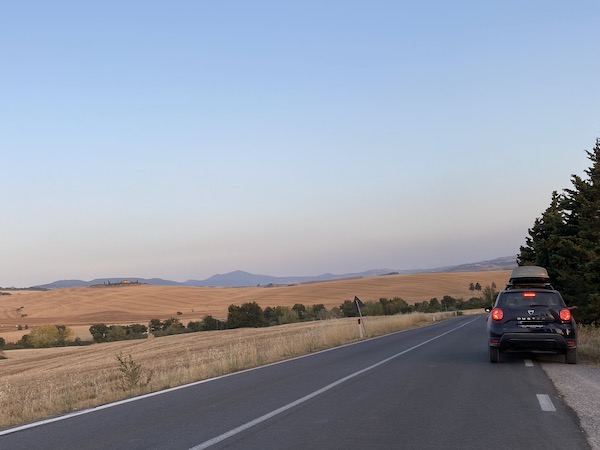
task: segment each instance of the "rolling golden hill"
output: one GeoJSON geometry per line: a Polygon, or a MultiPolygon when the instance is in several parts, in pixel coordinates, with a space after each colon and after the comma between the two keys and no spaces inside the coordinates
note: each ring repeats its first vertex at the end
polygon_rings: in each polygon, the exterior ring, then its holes
{"type": "Polygon", "coordinates": [[[7,341],[13,340],[16,326],[29,327],[44,324],[62,324],[73,327],[83,328],[95,323],[117,324],[146,323],[152,318],[165,319],[176,316],[185,324],[191,320],[199,320],[209,314],[219,318],[226,318],[228,305],[255,301],[263,308],[270,306],[292,306],[298,302],[305,305],[322,304],[329,309],[357,296],[364,301],[400,297],[410,303],[436,298],[440,299],[445,295],[467,299],[481,293],[469,291],[469,284],[478,282],[483,287],[495,283],[499,289],[503,288],[510,275],[511,270],[493,270],[489,271],[404,274],[354,278],[271,287],[206,287],[141,285],[128,285],[64,288],[45,291],[10,291],[11,295],[0,296],[0,336],[5,336],[7,341]]]}

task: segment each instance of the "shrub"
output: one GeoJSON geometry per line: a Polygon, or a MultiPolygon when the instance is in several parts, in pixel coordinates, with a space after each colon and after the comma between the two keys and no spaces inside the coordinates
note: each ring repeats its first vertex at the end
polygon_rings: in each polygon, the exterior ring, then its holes
{"type": "Polygon", "coordinates": [[[130,354],[125,358],[120,352],[116,357],[120,374],[119,383],[121,388],[125,391],[131,391],[137,388],[144,388],[149,385],[153,374],[153,371],[148,372],[144,378],[141,364],[135,362],[130,354]]]}
{"type": "Polygon", "coordinates": [[[36,348],[40,348],[58,346],[64,346],[69,339],[73,334],[72,330],[62,325],[42,325],[31,330],[27,338],[24,336],[22,340],[32,347],[36,348]]]}

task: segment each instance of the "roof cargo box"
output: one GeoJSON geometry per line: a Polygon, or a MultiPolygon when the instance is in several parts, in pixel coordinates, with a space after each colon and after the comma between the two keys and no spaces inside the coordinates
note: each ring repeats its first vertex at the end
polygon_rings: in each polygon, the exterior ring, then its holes
{"type": "Polygon", "coordinates": [[[521,266],[514,268],[511,275],[511,279],[518,278],[541,278],[549,280],[548,272],[545,268],[537,266],[521,266]]]}
{"type": "Polygon", "coordinates": [[[547,271],[545,268],[537,266],[521,266],[513,269],[509,282],[507,287],[516,287],[535,286],[551,288],[550,283],[550,279],[547,271]]]}

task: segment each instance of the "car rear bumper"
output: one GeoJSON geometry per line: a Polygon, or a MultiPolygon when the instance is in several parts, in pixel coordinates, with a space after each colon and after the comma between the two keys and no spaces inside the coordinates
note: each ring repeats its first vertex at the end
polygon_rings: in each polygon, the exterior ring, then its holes
{"type": "Polygon", "coordinates": [[[554,333],[504,333],[497,339],[490,338],[490,346],[499,348],[504,351],[530,351],[553,352],[563,351],[569,348],[576,348],[576,340],[571,340],[567,341],[562,335],[554,333]]]}

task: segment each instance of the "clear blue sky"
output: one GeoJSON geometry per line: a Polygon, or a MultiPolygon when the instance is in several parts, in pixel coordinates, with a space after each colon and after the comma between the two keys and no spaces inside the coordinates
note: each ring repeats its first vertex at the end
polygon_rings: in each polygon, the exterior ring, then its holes
{"type": "Polygon", "coordinates": [[[600,1],[323,1],[55,1],[0,2],[0,286],[24,287],[64,279],[90,279],[98,277],[158,277],[181,281],[237,270],[280,276],[354,272],[375,268],[412,269],[473,262],[517,253],[534,221],[549,206],[551,191],[571,187],[571,176],[591,166],[586,154],[600,134],[600,26],[600,1]]]}

